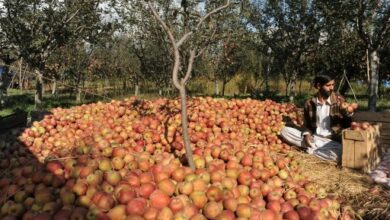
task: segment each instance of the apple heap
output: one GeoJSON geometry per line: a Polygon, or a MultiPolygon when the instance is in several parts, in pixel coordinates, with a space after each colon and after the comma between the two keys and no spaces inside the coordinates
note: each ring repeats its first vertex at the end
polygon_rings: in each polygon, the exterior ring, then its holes
{"type": "Polygon", "coordinates": [[[356,122],[351,122],[351,127],[350,125],[351,130],[356,130],[358,131],[363,130],[367,130],[372,128],[372,125],[368,122],[360,122],[362,123],[356,122]]]}
{"type": "Polygon", "coordinates": [[[188,101],[189,130],[196,169],[192,170],[180,161],[185,152],[182,137],[180,106],[179,100],[160,99],[148,101],[132,97],[121,101],[114,100],[109,103],[98,102],[66,109],[56,108],[40,122],[35,122],[15,140],[16,135],[8,135],[1,144],[3,148],[0,154],[0,166],[4,171],[0,177],[0,219],[176,219],[335,219],[339,217],[340,202],[337,198],[327,193],[325,189],[310,181],[302,173],[300,163],[294,156],[294,151],[277,137],[283,126],[282,116],[299,118],[289,105],[277,103],[271,100],[259,101],[248,99],[243,100],[233,99],[193,98],[188,101]]]}

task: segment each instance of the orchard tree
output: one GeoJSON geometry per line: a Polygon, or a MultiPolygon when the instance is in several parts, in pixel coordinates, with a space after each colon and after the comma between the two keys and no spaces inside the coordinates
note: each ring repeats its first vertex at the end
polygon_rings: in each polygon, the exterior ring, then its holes
{"type": "Polygon", "coordinates": [[[278,67],[282,74],[286,83],[286,95],[292,100],[296,94],[296,86],[298,77],[306,72],[304,68],[309,51],[318,40],[319,38],[319,28],[316,23],[315,8],[312,1],[299,0],[297,1],[277,1],[271,0],[266,3],[260,22],[262,40],[269,47],[277,60],[278,67]]]}
{"type": "Polygon", "coordinates": [[[0,62],[0,66],[2,66],[2,73],[0,77],[0,110],[6,99],[8,85],[11,80],[9,74],[9,68],[13,63],[19,59],[20,55],[20,51],[17,45],[7,40],[12,37],[9,29],[10,27],[2,25],[2,22],[6,14],[4,5],[0,7],[0,62]]]}
{"type": "Polygon", "coordinates": [[[82,1],[78,1],[64,0],[66,1],[32,0],[17,1],[11,0],[4,0],[0,18],[0,25],[5,33],[7,43],[14,45],[18,48],[18,55],[28,63],[31,68],[35,69],[36,83],[35,104],[39,108],[42,102],[43,88],[43,79],[47,77],[46,68],[46,64],[51,54],[57,49],[65,45],[69,42],[75,39],[82,39],[93,44],[99,36],[112,28],[111,23],[102,24],[101,20],[104,12],[101,7],[102,1],[98,0],[82,1]]]}
{"type": "MultiPolygon", "coordinates": [[[[123,33],[120,34],[124,37],[128,38],[127,44],[129,54],[137,59],[139,66],[135,69],[133,69],[133,79],[135,90],[135,95],[139,95],[139,89],[142,82],[150,81],[155,83],[157,88],[159,88],[159,94],[162,94],[163,90],[168,91],[168,88],[171,87],[171,79],[170,75],[171,69],[172,57],[169,56],[170,52],[169,44],[166,44],[168,38],[164,30],[155,20],[154,16],[149,11],[149,9],[144,7],[141,1],[133,0],[115,0],[112,5],[118,15],[119,15],[123,33]]],[[[165,20],[174,20],[176,15],[172,9],[174,3],[170,1],[163,1],[159,8],[160,16],[165,20]]]]}
{"type": "MultiPolygon", "coordinates": [[[[172,78],[174,86],[179,90],[181,102],[181,118],[184,144],[186,153],[186,157],[190,167],[195,170],[188,132],[186,85],[191,76],[193,65],[195,58],[201,54],[205,49],[201,47],[197,44],[196,39],[200,39],[199,34],[199,29],[203,28],[206,21],[213,15],[229,7],[231,1],[227,0],[225,4],[209,11],[203,15],[196,14],[195,18],[199,18],[193,21],[194,16],[189,10],[189,1],[183,0],[181,3],[181,7],[182,11],[180,11],[181,17],[180,21],[182,25],[178,33],[171,27],[175,25],[166,20],[163,20],[153,3],[149,2],[145,2],[145,6],[148,7],[156,19],[167,33],[174,55],[174,64],[172,72],[172,78]],[[186,42],[189,49],[189,57],[188,55],[186,69],[182,64],[181,58],[182,60],[181,48],[186,42]],[[181,68],[185,68],[183,72],[184,74],[179,75],[181,68]]],[[[203,35],[202,43],[208,40],[203,35]]]]}
{"type": "Polygon", "coordinates": [[[213,25],[217,27],[214,38],[212,40],[214,43],[210,45],[208,52],[210,63],[212,67],[209,76],[214,82],[215,89],[215,94],[219,94],[218,82],[222,81],[222,88],[221,95],[224,96],[225,92],[226,84],[237,74],[243,63],[243,57],[246,55],[243,46],[243,42],[248,39],[248,32],[242,19],[242,11],[241,7],[231,7],[215,15],[215,19],[213,25]],[[215,23],[218,21],[223,21],[219,24],[215,23]]]}
{"type": "Polygon", "coordinates": [[[380,76],[379,69],[381,61],[380,51],[388,47],[390,42],[390,1],[386,0],[359,0],[357,1],[351,1],[351,5],[355,10],[356,23],[360,38],[363,40],[367,54],[367,70],[369,86],[368,97],[369,95],[368,104],[369,111],[376,111],[376,108],[378,96],[378,88],[380,76]]]}

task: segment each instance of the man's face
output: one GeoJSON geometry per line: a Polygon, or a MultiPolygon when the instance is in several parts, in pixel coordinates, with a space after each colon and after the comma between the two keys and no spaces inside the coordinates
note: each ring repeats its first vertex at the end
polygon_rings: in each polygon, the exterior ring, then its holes
{"type": "Polygon", "coordinates": [[[328,98],[332,93],[334,89],[335,82],[336,81],[332,80],[330,81],[319,88],[319,91],[321,95],[325,98],[328,98]]]}

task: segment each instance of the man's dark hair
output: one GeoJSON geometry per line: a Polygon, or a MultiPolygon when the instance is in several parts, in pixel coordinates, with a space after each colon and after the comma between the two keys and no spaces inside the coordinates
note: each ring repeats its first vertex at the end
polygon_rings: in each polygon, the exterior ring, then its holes
{"type": "Polygon", "coordinates": [[[333,78],[327,75],[325,75],[321,74],[323,75],[318,75],[315,77],[313,82],[315,87],[317,86],[318,83],[321,87],[322,86],[331,81],[334,80],[333,78]]]}

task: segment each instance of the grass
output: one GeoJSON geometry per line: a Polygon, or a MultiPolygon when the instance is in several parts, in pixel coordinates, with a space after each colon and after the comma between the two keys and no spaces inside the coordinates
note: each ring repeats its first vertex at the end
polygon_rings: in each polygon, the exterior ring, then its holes
{"type": "MultiPolygon", "coordinates": [[[[253,87],[254,80],[250,78],[244,78],[237,76],[227,83],[226,85],[224,98],[245,98],[249,97],[261,100],[267,99],[271,99],[278,102],[289,102],[288,97],[285,96],[285,83],[281,80],[276,80],[270,81],[270,93],[260,91],[243,94],[243,86],[253,87]]],[[[0,110],[0,116],[4,116],[12,114],[17,108],[30,112],[35,110],[34,103],[34,90],[25,90],[9,89],[7,102],[4,108],[0,110]]],[[[48,93],[44,95],[42,109],[47,110],[57,107],[62,107],[67,108],[84,103],[89,103],[99,101],[109,101],[101,96],[85,95],[82,102],[77,104],[75,95],[60,91],[56,97],[48,93]]],[[[194,96],[214,96],[214,83],[207,79],[198,79],[190,81],[188,88],[189,95],[194,96]]],[[[314,94],[315,91],[308,81],[303,81],[296,86],[301,88],[300,93],[295,97],[294,102],[297,106],[302,107],[305,100],[314,94]]],[[[366,93],[367,89],[367,85],[360,85],[356,83],[352,83],[352,87],[356,95],[359,106],[359,110],[364,111],[368,110],[367,103],[367,98],[366,93]]],[[[133,95],[133,90],[129,89],[125,91],[113,88],[109,89],[100,88],[97,92],[107,97],[118,99],[133,95]]],[[[382,91],[383,96],[378,99],[377,106],[378,111],[390,110],[390,89],[382,91]]],[[[148,89],[142,88],[140,97],[146,99],[151,99],[159,97],[157,89],[149,89],[154,86],[148,85],[148,89]]],[[[346,96],[347,102],[355,102],[352,92],[348,92],[346,96]]],[[[177,96],[177,91],[173,88],[171,97],[177,96]]],[[[223,83],[219,82],[219,90],[221,91],[223,83]]]]}
{"type": "MultiPolygon", "coordinates": [[[[8,90],[8,96],[4,108],[0,112],[0,116],[5,116],[13,113],[16,109],[20,109],[30,113],[30,112],[35,110],[34,99],[34,91],[30,90],[24,90],[24,91],[13,89],[8,90]]],[[[43,104],[42,109],[45,110],[51,109],[56,107],[60,107],[67,108],[81,104],[76,102],[75,95],[64,94],[60,94],[56,96],[52,96],[51,94],[45,94],[43,98],[43,104]]],[[[87,103],[92,102],[100,100],[95,97],[87,97],[82,103],[87,103]]]]}

